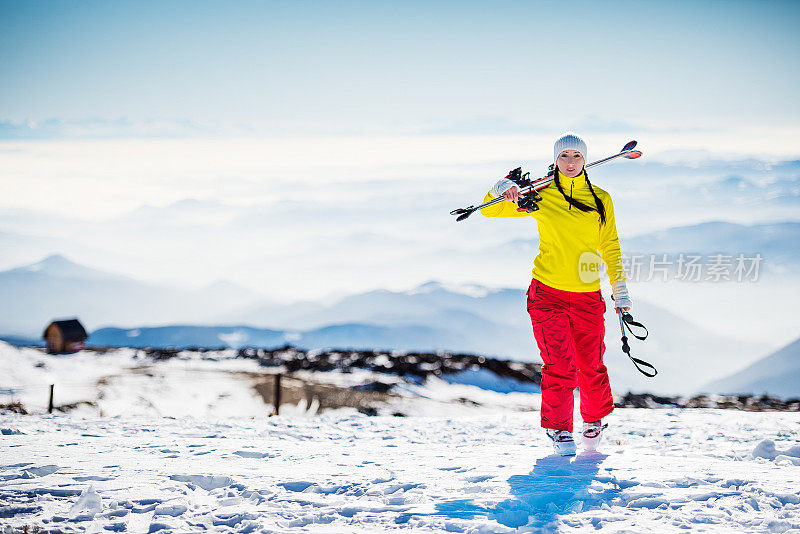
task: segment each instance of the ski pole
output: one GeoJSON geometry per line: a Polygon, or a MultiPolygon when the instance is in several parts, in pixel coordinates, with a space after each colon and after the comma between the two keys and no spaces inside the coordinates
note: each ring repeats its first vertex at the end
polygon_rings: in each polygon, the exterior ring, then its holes
{"type": "MultiPolygon", "coordinates": [[[[620,157],[628,159],[636,159],[642,156],[642,152],[637,150],[633,150],[638,141],[633,140],[626,144],[619,153],[590,163],[584,166],[588,169],[620,157]]],[[[467,218],[476,211],[506,200],[501,196],[477,206],[471,206],[464,208],[459,208],[451,211],[450,214],[456,216],[456,221],[460,221],[467,218]]],[[[524,196],[535,192],[544,188],[552,183],[555,174],[554,170],[550,170],[547,175],[535,180],[520,190],[520,195],[524,196]]]]}
{"type": "Polygon", "coordinates": [[[630,333],[639,340],[644,340],[648,337],[649,333],[646,327],[641,323],[634,321],[630,313],[617,308],[616,310],[620,324],[622,345],[622,351],[630,358],[637,370],[647,377],[652,378],[656,376],[658,372],[656,368],[651,364],[643,360],[631,356],[625,329],[626,325],[630,333]],[[631,330],[631,325],[645,329],[645,335],[640,337],[631,330]],[[643,370],[640,365],[653,370],[650,372],[643,370]]]}

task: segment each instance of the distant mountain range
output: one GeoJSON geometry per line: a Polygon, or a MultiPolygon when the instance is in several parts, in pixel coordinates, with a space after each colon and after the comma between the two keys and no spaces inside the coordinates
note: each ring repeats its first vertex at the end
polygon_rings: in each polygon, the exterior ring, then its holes
{"type": "Polygon", "coordinates": [[[411,291],[399,292],[382,289],[344,297],[329,305],[323,305],[317,302],[304,302],[288,305],[260,304],[221,316],[221,322],[255,324],[288,329],[309,329],[331,324],[350,322],[368,322],[372,324],[391,326],[421,324],[447,329],[465,330],[476,324],[488,322],[507,325],[527,324],[527,317],[520,317],[518,310],[524,304],[519,289],[493,289],[473,284],[449,285],[433,281],[421,285],[411,291]]]}
{"type": "Polygon", "coordinates": [[[800,249],[797,245],[800,241],[800,222],[788,222],[747,225],[716,221],[696,225],[672,228],[628,239],[624,243],[627,253],[661,253],[674,254],[683,253],[717,254],[760,253],[764,258],[765,266],[775,268],[795,267],[800,265],[800,249]]]}
{"type": "Polygon", "coordinates": [[[88,342],[92,346],[175,348],[183,349],[194,347],[217,348],[237,348],[246,347],[275,348],[289,344],[306,349],[331,348],[395,350],[443,350],[461,346],[463,351],[468,351],[469,342],[455,332],[421,326],[402,326],[392,327],[354,323],[334,325],[302,332],[260,329],[244,326],[184,326],[146,327],[134,329],[102,328],[91,333],[88,342]]]}
{"type": "Polygon", "coordinates": [[[91,332],[87,344],[91,346],[112,347],[134,347],[175,348],[184,349],[192,347],[211,348],[237,348],[245,346],[266,347],[283,346],[286,342],[286,334],[282,332],[244,326],[228,327],[218,327],[182,325],[147,327],[132,329],[105,327],[91,332]]]}
{"type": "Polygon", "coordinates": [[[186,291],[140,282],[134,279],[86,267],[75,263],[60,255],[53,255],[33,264],[0,272],[0,300],[3,312],[0,316],[0,333],[8,336],[37,337],[52,318],[78,315],[88,329],[109,325],[165,324],[179,322],[212,322],[221,313],[243,307],[264,299],[251,291],[227,282],[218,282],[196,291],[186,291]]]}
{"type": "MultiPolygon", "coordinates": [[[[524,291],[517,290],[517,305],[511,306],[506,312],[524,320],[527,324],[497,324],[474,315],[470,325],[452,323],[448,326],[441,316],[428,315],[438,320],[429,325],[420,319],[418,324],[381,325],[368,323],[369,317],[365,314],[358,323],[339,323],[308,330],[282,330],[256,329],[246,326],[173,326],[129,329],[103,328],[91,333],[88,343],[100,346],[169,347],[181,348],[196,347],[257,347],[272,348],[288,344],[306,349],[332,348],[433,351],[440,350],[481,354],[524,361],[540,361],[524,304],[524,291]]],[[[637,304],[636,317],[650,328],[651,334],[646,342],[631,341],[633,355],[652,362],[659,370],[659,376],[651,381],[640,375],[620,350],[621,341],[616,315],[608,309],[606,320],[606,362],[617,390],[669,394],[683,394],[695,392],[701,385],[719,375],[720,369],[738,369],[760,357],[759,344],[730,340],[702,329],[662,309],[641,301],[637,304]]],[[[415,307],[413,294],[395,293],[396,302],[410,303],[409,310],[415,307]]],[[[413,323],[413,314],[398,322],[413,323]]],[[[338,307],[334,304],[329,311],[333,314],[338,307]]],[[[473,305],[480,307],[482,301],[478,300],[473,305]]]]}
{"type": "MultiPolygon", "coordinates": [[[[258,300],[248,291],[231,284],[220,284],[195,292],[171,290],[78,265],[60,256],[54,256],[32,265],[0,273],[0,297],[13,313],[0,316],[4,337],[37,339],[45,325],[55,317],[78,316],[92,333],[88,342],[102,346],[207,347],[274,347],[289,343],[307,349],[332,347],[393,350],[442,350],[468,352],[524,361],[539,361],[525,305],[525,289],[493,289],[474,284],[454,286],[432,281],[409,291],[378,290],[347,296],[330,303],[311,302],[283,305],[258,300]]],[[[653,381],[642,378],[621,353],[617,318],[609,308],[607,318],[606,361],[613,374],[616,387],[658,393],[689,393],[721,375],[720,368],[738,370],[762,355],[760,344],[731,339],[707,331],[672,313],[639,299],[636,303],[636,317],[650,327],[651,336],[645,343],[632,342],[634,355],[653,361],[661,374],[653,381]]]]}
{"type": "Polygon", "coordinates": [[[753,394],[757,395],[765,393],[786,398],[800,398],[800,337],[798,339],[752,364],[744,369],[720,380],[714,381],[704,386],[705,391],[716,392],[726,394],[753,394]]]}

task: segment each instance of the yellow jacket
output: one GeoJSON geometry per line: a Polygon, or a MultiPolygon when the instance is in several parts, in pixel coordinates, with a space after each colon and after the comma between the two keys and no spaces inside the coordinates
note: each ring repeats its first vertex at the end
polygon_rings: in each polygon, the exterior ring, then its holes
{"type": "MultiPolygon", "coordinates": [[[[531,213],[517,211],[517,204],[507,200],[481,210],[482,214],[488,217],[533,217],[537,222],[539,234],[539,252],[534,260],[532,277],[547,285],[564,291],[583,292],[600,290],[599,271],[601,261],[606,264],[606,270],[612,284],[618,280],[625,280],[625,274],[621,259],[621,252],[611,197],[607,192],[593,184],[594,191],[605,206],[606,222],[601,226],[598,211],[584,212],[570,205],[558,190],[554,182],[539,192],[542,198],[539,210],[531,213]]],[[[566,194],[589,206],[595,206],[595,201],[587,184],[585,173],[581,173],[572,179],[560,175],[559,179],[566,194]]],[[[487,193],[484,202],[494,199],[491,193],[487,193]]]]}

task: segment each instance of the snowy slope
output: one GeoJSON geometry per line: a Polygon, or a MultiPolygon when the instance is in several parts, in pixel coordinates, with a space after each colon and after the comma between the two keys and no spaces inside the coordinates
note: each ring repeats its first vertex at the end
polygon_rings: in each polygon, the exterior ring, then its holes
{"type": "Polygon", "coordinates": [[[800,337],[798,339],[786,346],[757,361],[739,372],[725,378],[712,382],[705,386],[706,390],[722,393],[743,393],[760,394],[764,393],[785,398],[800,398],[800,337]]]}
{"type": "Polygon", "coordinates": [[[64,532],[337,532],[370,533],[391,531],[488,533],[533,532],[785,532],[800,528],[800,441],[797,437],[798,414],[727,413],[713,410],[663,411],[617,410],[600,453],[581,452],[576,458],[556,457],[538,425],[538,413],[427,417],[372,417],[345,413],[302,419],[285,416],[252,419],[230,418],[215,423],[191,418],[162,419],[0,415],[3,455],[0,465],[0,525],[21,530],[24,525],[44,526],[64,532]]]}
{"type": "MultiPolygon", "coordinates": [[[[226,418],[230,416],[258,416],[274,411],[271,394],[265,398],[257,394],[259,384],[274,383],[273,373],[288,370],[283,359],[274,366],[262,367],[256,359],[237,357],[239,351],[227,350],[206,352],[180,351],[173,358],[157,359],[146,357],[144,351],[122,348],[98,353],[87,350],[67,355],[51,355],[35,348],[16,348],[0,341],[0,404],[18,401],[31,413],[42,413],[46,410],[50,383],[55,386],[54,406],[76,405],[69,413],[86,415],[172,417],[194,416],[209,419],[226,418]]],[[[460,367],[449,364],[451,372],[437,377],[429,372],[402,377],[397,374],[352,367],[323,372],[301,368],[287,373],[281,413],[286,411],[313,415],[314,398],[330,396],[333,408],[352,405],[340,401],[343,391],[377,382],[393,387],[391,397],[376,399],[368,397],[357,405],[374,406],[381,413],[435,414],[465,411],[472,414],[537,409],[540,403],[539,389],[528,372],[524,382],[508,375],[507,368],[519,369],[519,365],[503,366],[507,372],[502,376],[485,368],[460,367]],[[333,391],[320,390],[314,386],[321,384],[335,386],[333,391]],[[303,393],[291,400],[293,386],[303,393]]],[[[427,364],[418,363],[418,370],[427,364]]]]}
{"type": "MultiPolygon", "coordinates": [[[[0,532],[21,532],[26,524],[66,532],[383,532],[390,530],[421,532],[501,532],[622,531],[785,532],[800,528],[800,413],[740,412],[704,409],[678,410],[617,409],[605,420],[611,424],[600,453],[581,452],[576,458],[555,457],[539,426],[538,389],[478,370],[414,383],[394,377],[400,394],[389,405],[406,417],[367,417],[350,408],[334,409],[315,416],[312,405],[283,405],[280,417],[265,417],[272,409],[253,394],[252,376],[266,371],[255,360],[234,358],[236,351],[182,353],[170,360],[154,361],[128,349],[57,356],[0,343],[0,399],[21,399],[34,415],[0,414],[0,532]],[[94,402],[67,413],[43,414],[48,383],[56,383],[57,404],[82,400],[94,402]]],[[[391,381],[391,376],[356,369],[351,372],[295,372],[295,378],[313,378],[346,387],[376,379],[391,381]]]]}
{"type": "Polygon", "coordinates": [[[134,349],[123,348],[101,353],[86,351],[64,355],[51,355],[32,348],[18,349],[0,341],[0,403],[20,401],[28,411],[40,413],[47,409],[50,383],[54,385],[54,403],[55,407],[78,403],[75,413],[113,415],[224,417],[232,413],[247,416],[265,413],[268,409],[252,389],[252,383],[240,374],[258,372],[258,365],[252,360],[232,359],[236,351],[229,351],[223,362],[203,360],[200,354],[192,362],[166,361],[155,367],[134,349]]]}

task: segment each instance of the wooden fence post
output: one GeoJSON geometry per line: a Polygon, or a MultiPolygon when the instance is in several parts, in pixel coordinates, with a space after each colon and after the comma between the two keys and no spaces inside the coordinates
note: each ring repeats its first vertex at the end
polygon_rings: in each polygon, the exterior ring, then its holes
{"type": "Polygon", "coordinates": [[[54,405],[54,384],[51,384],[49,388],[49,397],[48,408],[48,412],[50,415],[53,411],[54,405]]]}
{"type": "Polygon", "coordinates": [[[277,415],[279,414],[279,408],[281,401],[281,379],[282,375],[279,373],[275,375],[274,388],[274,414],[277,415]]]}

